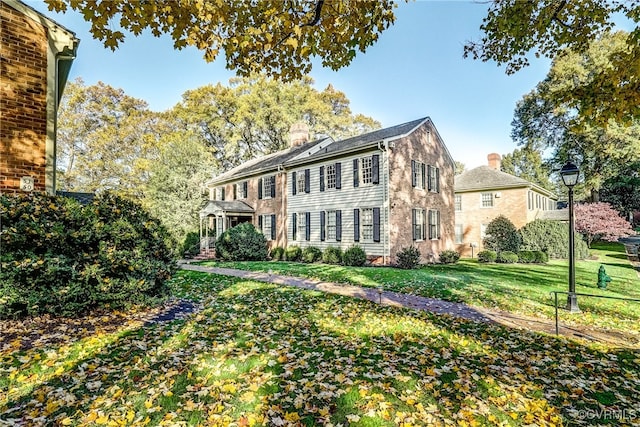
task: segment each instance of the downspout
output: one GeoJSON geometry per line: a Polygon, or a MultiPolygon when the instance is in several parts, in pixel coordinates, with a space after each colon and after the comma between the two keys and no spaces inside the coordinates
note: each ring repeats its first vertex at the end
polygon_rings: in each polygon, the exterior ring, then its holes
{"type": "Polygon", "coordinates": [[[378,142],[378,148],[382,154],[382,158],[381,171],[388,171],[380,176],[384,178],[383,187],[383,206],[385,230],[383,241],[383,264],[386,265],[389,257],[390,257],[390,217],[389,194],[390,193],[389,186],[389,180],[388,152],[391,145],[389,140],[385,139],[378,142]]]}
{"type": "Polygon", "coordinates": [[[58,113],[61,95],[60,90],[60,85],[58,77],[59,75],[59,63],[61,60],[68,61],[73,61],[77,56],[72,55],[57,53],[55,57],[55,76],[54,97],[53,140],[53,154],[52,177],[52,186],[53,194],[55,197],[57,185],[57,129],[58,113]]]}

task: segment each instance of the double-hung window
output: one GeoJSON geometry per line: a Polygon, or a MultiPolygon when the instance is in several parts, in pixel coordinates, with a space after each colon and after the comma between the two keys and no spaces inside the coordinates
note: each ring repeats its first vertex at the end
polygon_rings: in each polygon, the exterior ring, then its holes
{"type": "Polygon", "coordinates": [[[335,164],[331,164],[326,167],[326,175],[327,173],[326,179],[327,185],[326,185],[328,189],[336,188],[336,168],[335,164]]]}
{"type": "Polygon", "coordinates": [[[462,202],[461,195],[458,194],[458,195],[453,196],[455,197],[454,201],[455,207],[455,211],[462,211],[462,202]]]}
{"type": "Polygon", "coordinates": [[[455,243],[458,244],[462,244],[463,242],[464,234],[463,236],[464,231],[463,224],[455,224],[455,243]]]}
{"type": "Polygon", "coordinates": [[[364,184],[368,184],[372,183],[373,179],[372,168],[372,156],[367,156],[369,157],[364,157],[360,159],[361,182],[364,184]]]}
{"type": "Polygon", "coordinates": [[[261,215],[258,217],[259,221],[259,228],[267,240],[275,240],[276,236],[275,237],[276,231],[276,214],[268,214],[266,215],[261,215]]]}
{"type": "Polygon", "coordinates": [[[327,211],[327,220],[326,227],[327,239],[331,241],[336,240],[336,211],[327,211]]]}
{"type": "Polygon", "coordinates": [[[305,174],[301,172],[298,172],[296,176],[296,181],[297,193],[304,193],[305,191],[305,174]]]}
{"type": "Polygon", "coordinates": [[[361,221],[362,239],[369,242],[373,241],[374,233],[374,223],[373,208],[365,208],[361,210],[361,221]]]}
{"type": "Polygon", "coordinates": [[[429,239],[434,240],[440,239],[440,212],[437,210],[429,210],[429,221],[428,225],[429,231],[429,239]]]}
{"type": "Polygon", "coordinates": [[[412,186],[416,188],[423,189],[425,188],[425,184],[426,180],[425,173],[426,165],[420,161],[412,160],[411,164],[412,182],[412,186]]]}
{"type": "Polygon", "coordinates": [[[245,181],[235,184],[235,188],[236,196],[237,199],[243,199],[247,198],[247,181],[245,181]]]}
{"type": "Polygon", "coordinates": [[[272,193],[272,184],[273,184],[271,179],[267,178],[268,179],[263,179],[262,183],[263,185],[263,192],[264,198],[270,198],[272,193]]]}
{"type": "Polygon", "coordinates": [[[417,241],[421,241],[425,239],[425,209],[412,209],[412,222],[413,240],[417,241]]]}
{"type": "Polygon", "coordinates": [[[493,193],[489,192],[487,193],[481,193],[481,206],[484,208],[489,207],[493,207],[493,193]]]}

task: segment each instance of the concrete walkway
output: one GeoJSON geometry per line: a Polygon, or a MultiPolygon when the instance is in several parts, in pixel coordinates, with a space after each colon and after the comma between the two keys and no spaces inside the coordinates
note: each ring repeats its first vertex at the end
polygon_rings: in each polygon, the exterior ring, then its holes
{"type": "MultiPolygon", "coordinates": [[[[461,303],[456,303],[443,300],[364,287],[275,274],[216,267],[210,267],[194,264],[187,260],[178,262],[181,269],[230,276],[324,292],[368,300],[379,304],[427,311],[438,314],[450,315],[474,321],[498,324],[509,327],[551,334],[555,334],[555,323],[553,319],[545,319],[516,314],[500,310],[471,306],[461,303]]],[[[629,347],[640,345],[640,336],[632,335],[582,326],[560,325],[559,331],[561,335],[573,338],[602,342],[614,345],[629,347]]]]}

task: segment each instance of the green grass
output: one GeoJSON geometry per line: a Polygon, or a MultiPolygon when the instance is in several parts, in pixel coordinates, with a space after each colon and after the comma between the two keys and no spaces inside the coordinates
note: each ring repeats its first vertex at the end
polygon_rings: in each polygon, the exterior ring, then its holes
{"type": "MultiPolygon", "coordinates": [[[[568,291],[568,264],[566,260],[553,260],[544,265],[526,264],[483,264],[474,259],[462,259],[456,264],[427,266],[417,270],[404,270],[388,267],[365,267],[359,268],[320,264],[310,264],[283,262],[244,262],[224,263],[207,261],[205,265],[235,268],[296,276],[367,287],[381,287],[388,290],[465,303],[476,306],[499,309],[526,315],[554,319],[553,301],[550,291],[568,291]]],[[[640,277],[627,260],[623,245],[615,243],[596,243],[591,250],[592,259],[576,261],[576,292],[581,293],[625,298],[640,299],[640,277]],[[612,281],[606,290],[597,289],[597,273],[600,265],[604,265],[612,281]]],[[[560,310],[561,321],[565,323],[600,327],[640,333],[640,302],[633,302],[585,297],[578,297],[579,305],[583,312],[579,314],[570,314],[560,310]]],[[[559,298],[559,305],[564,307],[567,297],[561,294],[559,298]]]]}
{"type": "MultiPolygon", "coordinates": [[[[95,333],[83,328],[66,328],[63,341],[58,333],[44,334],[31,348],[0,341],[0,416],[0,424],[39,425],[331,425],[380,426],[417,425],[551,425],[638,424],[637,397],[640,393],[640,352],[592,348],[573,341],[417,311],[385,307],[366,301],[197,272],[180,271],[171,283],[177,296],[199,300],[202,310],[186,319],[147,326],[133,320],[120,322],[119,327],[95,333]],[[627,421],[601,415],[627,413],[627,421]],[[71,350],[90,340],[93,344],[80,351],[71,350]]],[[[0,327],[4,332],[18,326],[14,321],[2,321],[0,327]]]]}

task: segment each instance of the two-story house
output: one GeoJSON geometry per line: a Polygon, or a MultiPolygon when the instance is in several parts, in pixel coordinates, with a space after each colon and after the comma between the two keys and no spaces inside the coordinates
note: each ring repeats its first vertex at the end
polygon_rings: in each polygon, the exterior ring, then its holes
{"type": "Polygon", "coordinates": [[[538,218],[546,218],[549,211],[556,209],[557,199],[555,194],[537,185],[526,180],[501,171],[501,156],[496,153],[488,154],[488,165],[475,168],[465,172],[455,177],[455,240],[456,250],[463,256],[472,256],[483,249],[482,242],[485,236],[486,227],[492,220],[500,215],[504,215],[518,228],[538,218]]]}
{"type": "Polygon", "coordinates": [[[210,200],[201,213],[201,226],[204,242],[210,242],[209,227],[215,235],[241,221],[252,221],[265,235],[272,246],[314,246],[324,249],[330,246],[345,248],[357,244],[363,248],[372,262],[387,264],[394,262],[396,253],[405,247],[413,245],[420,250],[423,262],[435,262],[440,251],[453,248],[454,215],[453,208],[453,160],[431,120],[425,118],[338,141],[329,138],[308,142],[306,137],[294,137],[289,149],[241,165],[209,182],[210,200]]]}
{"type": "Polygon", "coordinates": [[[35,191],[45,191],[55,194],[56,146],[56,119],[58,106],[79,42],[75,34],[18,0],[0,0],[1,48],[2,63],[0,81],[0,115],[2,122],[0,129],[0,192],[35,191]]]}

